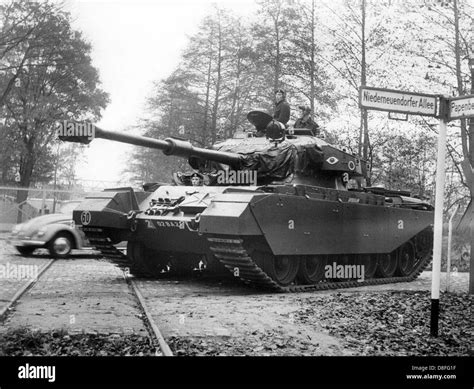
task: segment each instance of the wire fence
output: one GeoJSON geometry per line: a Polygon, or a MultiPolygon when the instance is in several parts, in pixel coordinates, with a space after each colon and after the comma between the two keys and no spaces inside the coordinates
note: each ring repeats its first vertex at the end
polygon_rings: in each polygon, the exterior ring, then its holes
{"type": "Polygon", "coordinates": [[[72,213],[72,211],[88,193],[101,191],[106,188],[126,187],[131,186],[140,187],[141,183],[137,181],[121,181],[89,180],[77,179],[69,183],[71,189],[67,190],[48,187],[37,188],[33,187],[28,188],[24,188],[12,186],[0,186],[0,232],[4,232],[11,231],[16,224],[23,223],[38,216],[54,213],[72,213]]]}
{"type": "Polygon", "coordinates": [[[65,190],[42,189],[30,188],[8,187],[0,187],[0,232],[10,231],[15,224],[23,223],[37,216],[55,213],[67,213],[72,211],[84,197],[87,192],[78,190],[71,191],[65,190]]]}

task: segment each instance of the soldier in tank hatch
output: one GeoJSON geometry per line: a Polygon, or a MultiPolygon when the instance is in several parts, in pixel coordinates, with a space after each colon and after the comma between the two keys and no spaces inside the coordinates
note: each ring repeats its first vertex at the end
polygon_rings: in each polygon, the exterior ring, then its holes
{"type": "Polygon", "coordinates": [[[319,136],[320,134],[320,126],[312,119],[311,114],[311,108],[308,106],[299,106],[299,117],[295,123],[294,128],[307,128],[313,131],[313,132],[315,136],[319,136]]]}
{"type": "Polygon", "coordinates": [[[290,106],[286,100],[286,92],[282,89],[277,89],[275,92],[275,106],[274,111],[273,118],[284,124],[286,126],[290,118],[290,106]]]}
{"type": "Polygon", "coordinates": [[[193,173],[191,177],[191,182],[192,186],[201,186],[202,184],[202,177],[197,173],[193,173]]]}

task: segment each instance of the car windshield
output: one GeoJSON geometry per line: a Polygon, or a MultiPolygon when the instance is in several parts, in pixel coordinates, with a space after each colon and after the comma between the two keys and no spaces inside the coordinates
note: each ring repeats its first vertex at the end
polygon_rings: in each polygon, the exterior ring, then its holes
{"type": "Polygon", "coordinates": [[[68,214],[72,214],[73,210],[82,202],[80,201],[70,201],[72,202],[62,203],[58,210],[59,213],[68,214]]]}

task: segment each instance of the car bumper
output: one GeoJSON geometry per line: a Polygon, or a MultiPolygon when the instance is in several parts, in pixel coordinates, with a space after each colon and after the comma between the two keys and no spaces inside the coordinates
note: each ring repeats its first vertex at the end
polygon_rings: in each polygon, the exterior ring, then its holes
{"type": "Polygon", "coordinates": [[[14,239],[7,239],[7,243],[13,246],[18,247],[31,246],[40,247],[45,245],[45,241],[36,240],[18,239],[12,238],[14,239]]]}

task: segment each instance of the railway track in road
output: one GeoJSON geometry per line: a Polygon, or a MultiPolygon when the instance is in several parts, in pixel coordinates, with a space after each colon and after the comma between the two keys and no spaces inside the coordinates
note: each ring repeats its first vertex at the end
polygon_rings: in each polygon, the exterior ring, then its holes
{"type": "MultiPolygon", "coordinates": [[[[34,278],[26,279],[22,282],[9,287],[9,292],[0,308],[0,324],[8,322],[7,327],[12,324],[9,320],[14,319],[13,327],[24,324],[24,317],[39,319],[34,326],[39,328],[50,329],[40,317],[63,317],[73,315],[94,315],[96,304],[98,309],[97,314],[102,315],[104,311],[126,300],[126,296],[120,297],[124,293],[128,294],[128,312],[117,311],[118,316],[104,316],[104,320],[98,322],[85,319],[80,319],[85,327],[76,324],[72,327],[78,330],[91,330],[102,334],[108,331],[117,332],[117,323],[112,323],[116,319],[120,320],[120,316],[134,317],[135,323],[133,328],[142,327],[143,335],[147,334],[151,343],[156,349],[155,355],[172,356],[173,354],[153,319],[149,309],[136,281],[125,272],[114,272],[120,281],[122,274],[126,285],[118,289],[120,294],[111,294],[113,301],[101,300],[104,295],[103,281],[109,272],[101,265],[97,268],[89,268],[94,274],[104,272],[102,278],[99,274],[91,283],[91,278],[88,274],[88,264],[74,262],[66,263],[62,260],[59,266],[51,266],[59,260],[49,258],[36,273],[34,278]],[[32,306],[29,300],[38,298],[30,295],[29,291],[38,296],[50,296],[45,300],[36,300],[35,307],[41,308],[38,313],[32,306]],[[103,303],[87,303],[88,296],[92,296],[93,301],[98,299],[103,303]],[[83,276],[76,279],[70,277],[79,270],[83,276]],[[87,307],[80,313],[76,310],[80,305],[87,307]],[[17,305],[23,301],[25,304],[19,311],[17,305]],[[42,284],[35,287],[41,279],[47,279],[42,284]],[[47,305],[47,314],[41,309],[47,305]],[[81,291],[75,294],[75,288],[81,291]],[[59,295],[51,294],[61,291],[59,295]],[[90,323],[101,323],[96,326],[90,323]],[[47,273],[53,267],[52,273],[47,273]],[[70,283],[73,279],[75,283],[70,283]],[[75,266],[79,266],[76,270],[75,266]],[[110,321],[110,325],[106,324],[110,321]]],[[[126,334],[128,322],[122,325],[126,334]]]]}
{"type": "Polygon", "coordinates": [[[150,311],[142,294],[135,280],[130,278],[128,274],[124,273],[125,280],[133,292],[135,296],[140,309],[142,312],[142,316],[144,319],[145,325],[149,332],[152,342],[157,343],[163,356],[174,356],[171,350],[163,336],[159,328],[154,321],[150,311]]]}
{"type": "Polygon", "coordinates": [[[129,272],[133,265],[130,260],[126,255],[126,250],[120,249],[113,245],[107,237],[97,234],[97,236],[92,235],[89,239],[92,245],[101,252],[102,255],[109,261],[121,269],[125,280],[136,298],[137,304],[142,312],[145,324],[153,341],[154,341],[159,345],[162,355],[167,356],[172,356],[173,354],[171,350],[167,344],[158,327],[154,321],[150,312],[136,282],[130,276],[129,272]]]}
{"type": "Polygon", "coordinates": [[[7,304],[0,309],[0,322],[4,320],[7,317],[8,313],[12,308],[19,300],[22,296],[36,284],[40,278],[51,266],[57,259],[50,259],[38,272],[37,277],[29,279],[26,284],[22,285],[17,291],[12,298],[7,301],[7,304]]]}

